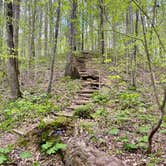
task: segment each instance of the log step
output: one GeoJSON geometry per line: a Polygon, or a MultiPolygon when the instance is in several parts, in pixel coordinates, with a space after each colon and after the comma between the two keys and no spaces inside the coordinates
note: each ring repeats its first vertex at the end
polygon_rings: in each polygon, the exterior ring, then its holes
{"type": "Polygon", "coordinates": [[[78,93],[84,94],[82,93],[87,93],[85,94],[89,93],[93,93],[97,91],[93,89],[84,89],[82,90],[78,93]]]}
{"type": "Polygon", "coordinates": [[[90,98],[92,95],[93,94],[85,93],[86,94],[82,93],[84,94],[79,94],[79,96],[84,97],[90,98]]]}
{"type": "Polygon", "coordinates": [[[78,100],[73,102],[76,104],[79,105],[85,105],[91,103],[89,100],[78,100]]]}

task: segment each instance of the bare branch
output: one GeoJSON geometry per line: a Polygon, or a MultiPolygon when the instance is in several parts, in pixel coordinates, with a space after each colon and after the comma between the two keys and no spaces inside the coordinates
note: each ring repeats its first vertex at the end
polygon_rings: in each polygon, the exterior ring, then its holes
{"type": "Polygon", "coordinates": [[[132,0],[132,1],[140,10],[146,17],[150,22],[151,25],[158,39],[160,44],[166,54],[166,50],[164,45],[162,41],[161,40],[160,36],[155,26],[154,27],[154,23],[152,22],[150,17],[149,16],[144,10],[138,3],[136,0],[132,0]]]}

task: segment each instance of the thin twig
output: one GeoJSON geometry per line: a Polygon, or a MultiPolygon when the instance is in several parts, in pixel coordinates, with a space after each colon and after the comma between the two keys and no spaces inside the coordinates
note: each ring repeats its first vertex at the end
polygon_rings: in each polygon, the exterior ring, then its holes
{"type": "Polygon", "coordinates": [[[153,29],[158,39],[160,44],[166,54],[166,50],[164,45],[162,41],[161,40],[160,36],[156,28],[151,20],[151,18],[149,16],[144,10],[138,3],[136,0],[132,0],[132,1],[140,10],[146,17],[150,22],[151,26],[153,29]]]}

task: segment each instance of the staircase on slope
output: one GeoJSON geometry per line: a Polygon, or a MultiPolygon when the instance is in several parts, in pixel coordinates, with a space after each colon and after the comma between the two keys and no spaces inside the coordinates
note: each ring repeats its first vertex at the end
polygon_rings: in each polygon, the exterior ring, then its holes
{"type": "Polygon", "coordinates": [[[96,58],[92,57],[93,56],[88,54],[84,54],[80,57],[77,57],[76,59],[78,71],[79,71],[80,77],[82,81],[82,87],[81,89],[74,98],[73,102],[71,106],[66,109],[71,111],[76,108],[80,106],[81,105],[85,105],[91,103],[91,95],[95,92],[99,90],[100,86],[100,79],[99,72],[97,68],[98,66],[96,60],[96,58]]]}

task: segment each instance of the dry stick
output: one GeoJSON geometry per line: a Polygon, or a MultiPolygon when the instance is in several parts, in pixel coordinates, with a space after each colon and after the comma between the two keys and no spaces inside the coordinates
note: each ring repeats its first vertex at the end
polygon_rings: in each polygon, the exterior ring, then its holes
{"type": "Polygon", "coordinates": [[[159,129],[161,124],[162,124],[163,117],[164,115],[164,111],[166,100],[166,88],[164,91],[164,97],[162,105],[160,105],[159,99],[156,86],[155,79],[151,63],[150,55],[148,47],[146,35],[146,31],[145,29],[143,16],[141,16],[142,28],[143,29],[144,43],[145,50],[148,62],[148,64],[150,72],[151,80],[153,88],[155,99],[158,106],[158,108],[160,111],[160,117],[157,124],[153,127],[149,134],[148,139],[148,145],[147,152],[148,154],[151,153],[152,149],[152,140],[154,135],[158,130],[159,129]]]}
{"type": "Polygon", "coordinates": [[[163,49],[166,54],[166,50],[164,45],[162,41],[161,40],[160,36],[156,28],[151,20],[149,16],[144,10],[138,3],[136,0],[132,0],[132,1],[140,10],[147,18],[149,20],[152,27],[159,41],[159,42],[163,49]]]}

